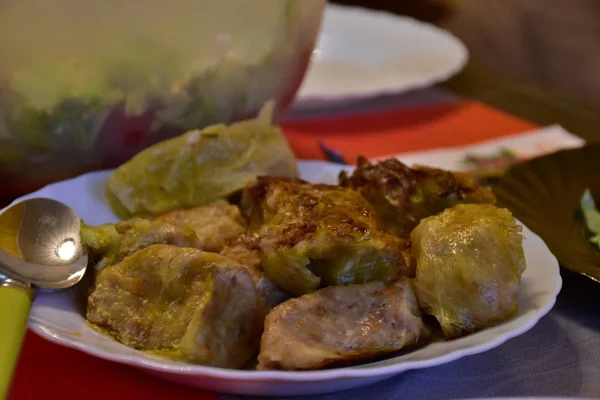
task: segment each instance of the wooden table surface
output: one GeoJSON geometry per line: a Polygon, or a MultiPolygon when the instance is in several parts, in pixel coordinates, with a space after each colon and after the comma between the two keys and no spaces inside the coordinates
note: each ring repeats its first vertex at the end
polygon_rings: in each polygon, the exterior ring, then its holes
{"type": "Polygon", "coordinates": [[[559,93],[501,73],[483,65],[472,62],[458,75],[439,86],[464,96],[471,97],[509,113],[528,120],[540,125],[559,124],[569,131],[581,137],[589,142],[600,142],[600,113],[598,109],[559,93]]]}

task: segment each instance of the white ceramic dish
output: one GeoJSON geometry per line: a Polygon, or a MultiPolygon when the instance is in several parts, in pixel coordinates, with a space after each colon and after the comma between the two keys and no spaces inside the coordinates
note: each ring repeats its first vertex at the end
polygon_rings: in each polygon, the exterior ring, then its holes
{"type": "Polygon", "coordinates": [[[398,93],[414,89],[426,87],[447,79],[462,70],[468,58],[468,52],[465,46],[455,37],[446,31],[429,24],[406,17],[354,7],[348,7],[329,4],[326,8],[321,30],[311,63],[297,97],[297,106],[308,106],[317,103],[361,98],[383,94],[398,93]]]}
{"type": "MultiPolygon", "coordinates": [[[[561,286],[558,263],[541,239],[525,228],[525,249],[527,269],[524,274],[518,315],[506,323],[454,341],[435,343],[413,352],[384,360],[352,367],[310,372],[254,371],[229,370],[185,364],[156,358],[122,345],[90,329],[85,323],[82,304],[77,302],[74,290],[54,294],[40,293],[32,308],[29,325],[34,332],[53,342],[80,350],[98,357],[138,367],[162,378],[183,384],[221,392],[252,395],[294,395],[324,393],[367,385],[393,376],[407,370],[436,366],[473,354],[480,353],[500,345],[507,340],[530,330],[552,307],[561,286]]],[[[104,198],[104,184],[110,172],[98,172],[50,185],[17,201],[32,197],[44,197],[59,200],[70,206],[90,225],[117,221],[104,198]]],[[[299,163],[302,177],[313,182],[335,183],[342,166],[323,162],[312,161],[299,163]]]]}

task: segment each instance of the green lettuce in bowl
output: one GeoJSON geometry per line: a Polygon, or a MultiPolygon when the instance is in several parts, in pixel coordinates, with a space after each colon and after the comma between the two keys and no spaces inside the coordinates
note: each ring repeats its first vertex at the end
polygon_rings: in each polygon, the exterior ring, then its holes
{"type": "Polygon", "coordinates": [[[88,171],[117,167],[148,147],[186,132],[216,124],[228,124],[256,117],[265,103],[273,99],[275,121],[282,117],[300,85],[310,60],[319,30],[326,0],[229,0],[225,2],[210,0],[176,0],[166,5],[162,0],[144,0],[142,10],[139,2],[60,0],[41,2],[37,0],[20,0],[1,5],[0,18],[0,162],[0,186],[7,189],[0,196],[13,197],[33,190],[50,182],[75,176],[88,171]],[[21,35],[23,26],[27,26],[27,35],[21,35]]]}

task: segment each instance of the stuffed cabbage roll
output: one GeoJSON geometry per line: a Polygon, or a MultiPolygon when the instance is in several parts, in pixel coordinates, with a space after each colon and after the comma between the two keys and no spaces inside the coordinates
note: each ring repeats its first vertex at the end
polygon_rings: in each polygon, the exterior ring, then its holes
{"type": "Polygon", "coordinates": [[[445,210],[441,214],[423,219],[411,235],[413,256],[416,262],[415,289],[419,303],[423,310],[437,319],[446,337],[453,338],[488,327],[511,318],[517,312],[521,277],[526,267],[522,243],[521,228],[508,210],[489,205],[461,205],[445,210]]]}
{"type": "Polygon", "coordinates": [[[247,268],[254,281],[262,301],[263,306],[265,309],[265,314],[278,305],[291,297],[290,293],[287,292],[269,280],[262,271],[262,265],[260,255],[260,250],[256,239],[250,235],[243,235],[233,243],[222,250],[221,254],[234,260],[244,267],[247,268]]]}
{"type": "Polygon", "coordinates": [[[402,279],[388,286],[381,282],[343,286],[333,286],[289,300],[274,309],[267,317],[261,341],[258,369],[308,370],[349,363],[397,351],[403,348],[423,343],[428,337],[428,332],[423,323],[414,293],[409,281],[402,279]]]}
{"type": "Polygon", "coordinates": [[[390,282],[403,275],[412,275],[402,255],[408,244],[404,241],[384,231],[379,220],[375,216],[371,207],[357,192],[330,185],[309,184],[300,180],[274,177],[259,177],[255,183],[247,187],[242,197],[242,208],[250,222],[250,229],[257,234],[261,257],[262,267],[268,279],[292,294],[301,295],[323,286],[379,281],[390,282]]]}
{"type": "Polygon", "coordinates": [[[374,208],[378,216],[388,230],[397,235],[405,238],[409,237],[412,230],[417,226],[421,219],[438,213],[445,209],[461,203],[495,203],[495,197],[492,192],[478,185],[470,175],[462,173],[456,173],[428,167],[418,167],[410,168],[394,158],[388,159],[372,165],[365,157],[359,157],[357,167],[351,175],[342,172],[339,179],[341,186],[359,191],[369,202],[374,208]]]}
{"type": "Polygon", "coordinates": [[[233,242],[247,231],[247,225],[237,206],[230,204],[223,200],[219,200],[210,204],[187,209],[171,211],[158,217],[158,219],[180,227],[191,228],[195,231],[200,243],[199,248],[206,251],[219,252],[227,245],[233,242]]]}
{"type": "Polygon", "coordinates": [[[92,261],[99,268],[121,261],[124,257],[136,251],[154,244],[169,244],[184,247],[191,247],[213,252],[219,252],[227,245],[239,238],[247,229],[246,223],[237,206],[229,204],[225,201],[220,200],[213,203],[188,209],[169,212],[155,218],[135,218],[114,224],[105,224],[98,226],[91,226],[83,225],[81,231],[82,241],[92,256],[92,261]]]}
{"type": "Polygon", "coordinates": [[[168,244],[183,247],[201,248],[201,244],[194,230],[188,226],[178,226],[159,220],[155,221],[139,218],[135,218],[115,224],[105,224],[97,226],[88,226],[83,224],[80,233],[82,242],[90,255],[90,262],[98,270],[110,265],[115,264],[137,251],[155,244],[168,244]]]}
{"type": "Polygon", "coordinates": [[[257,293],[250,275],[247,270],[228,258],[218,254],[205,252],[195,249],[164,245],[154,245],[137,252],[117,264],[105,268],[98,273],[93,291],[88,299],[87,318],[91,324],[120,342],[134,348],[151,352],[160,356],[192,363],[227,368],[241,368],[257,353],[263,321],[257,293]]]}
{"type": "Polygon", "coordinates": [[[230,195],[242,189],[249,180],[259,175],[270,174],[294,177],[298,174],[295,158],[285,138],[278,127],[271,125],[272,102],[263,109],[258,119],[243,121],[229,126],[223,125],[216,125],[186,133],[180,136],[157,144],[146,149],[118,168],[109,178],[106,189],[108,199],[115,212],[123,219],[139,216],[157,215],[177,209],[183,209],[205,204],[230,195]]]}

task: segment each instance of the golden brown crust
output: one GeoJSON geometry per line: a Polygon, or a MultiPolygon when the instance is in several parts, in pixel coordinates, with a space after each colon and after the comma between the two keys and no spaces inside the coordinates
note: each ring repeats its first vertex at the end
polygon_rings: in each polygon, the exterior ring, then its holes
{"type": "Polygon", "coordinates": [[[446,208],[462,203],[495,203],[495,197],[492,192],[478,185],[468,174],[452,172],[434,168],[418,166],[411,168],[394,158],[387,159],[375,164],[370,163],[367,159],[361,156],[357,161],[357,167],[352,174],[342,172],[339,178],[340,186],[358,191],[374,208],[379,218],[390,231],[406,239],[422,218],[439,213],[446,208]]]}
{"type": "Polygon", "coordinates": [[[252,200],[251,212],[247,215],[252,221],[257,219],[253,214],[260,214],[259,219],[268,225],[270,220],[278,215],[285,215],[285,224],[277,229],[281,235],[274,237],[277,246],[294,246],[308,235],[315,233],[317,228],[324,225],[338,238],[351,240],[361,235],[365,235],[372,231],[378,231],[382,229],[382,223],[376,218],[373,208],[359,196],[352,192],[338,186],[319,184],[309,184],[299,179],[295,179],[268,177],[259,177],[254,184],[249,187],[245,197],[252,200]]]}
{"type": "Polygon", "coordinates": [[[403,252],[408,248],[406,242],[384,231],[382,224],[375,216],[374,210],[359,193],[337,186],[321,184],[310,184],[297,179],[270,177],[260,177],[247,187],[242,198],[242,209],[250,221],[250,230],[258,235],[258,241],[261,251],[263,267],[268,278],[290,292],[299,295],[327,285],[367,282],[373,280],[389,281],[405,275],[412,276],[414,272],[405,261],[403,252]]]}

